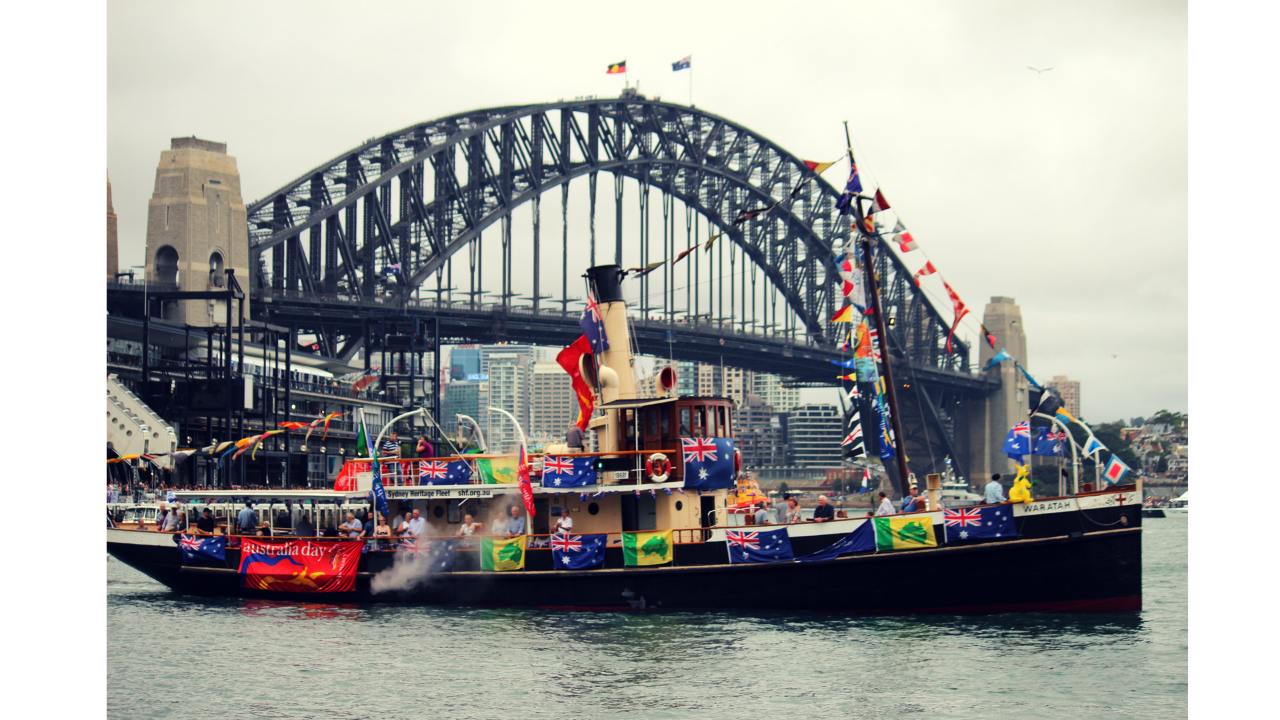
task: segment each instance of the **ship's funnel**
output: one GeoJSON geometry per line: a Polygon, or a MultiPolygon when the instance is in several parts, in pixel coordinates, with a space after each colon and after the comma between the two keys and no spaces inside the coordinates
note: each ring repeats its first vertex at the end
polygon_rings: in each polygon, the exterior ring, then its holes
{"type": "Polygon", "coordinates": [[[619,265],[604,265],[588,269],[586,273],[592,294],[598,304],[624,301],[621,289],[621,281],[624,274],[619,265]]]}

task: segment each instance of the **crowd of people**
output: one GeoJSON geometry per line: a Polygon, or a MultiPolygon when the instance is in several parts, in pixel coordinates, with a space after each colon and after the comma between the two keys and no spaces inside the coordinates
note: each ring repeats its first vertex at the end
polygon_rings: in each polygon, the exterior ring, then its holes
{"type": "MultiPolygon", "coordinates": [[[[777,504],[771,520],[769,510],[772,501],[766,499],[752,506],[748,523],[757,525],[772,524],[786,524],[802,522],[825,522],[849,517],[844,509],[836,509],[825,495],[819,496],[811,518],[803,518],[798,500],[790,495],[785,495],[783,502],[777,504]]],[[[928,509],[928,500],[920,494],[918,487],[912,485],[897,507],[885,492],[878,492],[879,502],[875,510],[866,512],[866,517],[881,516],[922,511],[928,509]]],[[[1007,502],[1000,474],[994,474],[990,482],[985,486],[983,504],[993,504],[1007,502]]],[[[938,501],[934,510],[941,509],[943,505],[938,501]]]]}

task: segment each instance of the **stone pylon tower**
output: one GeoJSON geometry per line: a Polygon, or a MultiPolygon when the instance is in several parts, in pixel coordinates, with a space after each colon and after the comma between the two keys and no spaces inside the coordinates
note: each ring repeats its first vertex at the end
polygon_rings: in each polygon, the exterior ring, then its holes
{"type": "MultiPolygon", "coordinates": [[[[1015,465],[1001,450],[1009,429],[1028,417],[1029,384],[1020,370],[1010,361],[1004,361],[986,372],[987,376],[998,376],[1002,387],[981,403],[971,404],[967,420],[968,430],[966,434],[970,460],[969,481],[980,486],[994,473],[1000,473],[1011,479],[1008,474],[1014,471],[1015,465]]],[[[979,369],[1003,349],[1026,368],[1027,364],[1026,339],[1020,309],[1012,298],[996,296],[986,305],[982,323],[997,341],[993,350],[984,339],[979,338],[979,369]]]]}
{"type": "MultiPolygon", "coordinates": [[[[172,138],[170,149],[162,152],[148,214],[146,253],[147,277],[153,287],[166,290],[199,291],[225,289],[225,268],[232,268],[241,287],[249,290],[249,265],[246,209],[241,196],[239,176],[235,158],[227,155],[225,144],[193,138],[172,138]]],[[[226,302],[219,300],[164,302],[163,316],[165,320],[197,326],[221,325],[226,322],[226,302]]],[[[239,309],[232,307],[233,322],[239,309]]],[[[248,318],[248,299],[244,310],[248,318]]]]}
{"type": "Polygon", "coordinates": [[[118,219],[113,207],[111,186],[108,174],[107,183],[107,280],[115,280],[119,271],[118,258],[118,219]]]}

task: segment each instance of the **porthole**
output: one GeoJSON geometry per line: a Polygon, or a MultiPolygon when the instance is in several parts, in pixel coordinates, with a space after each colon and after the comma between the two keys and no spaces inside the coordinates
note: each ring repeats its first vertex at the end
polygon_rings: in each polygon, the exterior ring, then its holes
{"type": "Polygon", "coordinates": [[[441,505],[436,505],[433,510],[433,516],[438,519],[444,516],[444,509],[441,505]]]}
{"type": "Polygon", "coordinates": [[[683,502],[678,500],[677,499],[675,506],[676,511],[681,511],[683,508],[683,502]]]}
{"type": "Polygon", "coordinates": [[[599,506],[597,503],[593,502],[588,505],[588,513],[593,516],[599,514],[599,506]]]}

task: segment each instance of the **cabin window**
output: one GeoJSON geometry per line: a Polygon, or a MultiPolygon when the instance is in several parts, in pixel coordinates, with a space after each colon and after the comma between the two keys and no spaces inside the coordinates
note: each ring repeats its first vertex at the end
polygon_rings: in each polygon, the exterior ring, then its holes
{"type": "Polygon", "coordinates": [[[691,424],[691,408],[687,407],[682,407],[678,410],[680,414],[679,431],[680,436],[688,437],[692,437],[691,424]]]}
{"type": "Polygon", "coordinates": [[[694,408],[694,421],[693,425],[694,435],[698,437],[706,437],[707,422],[706,411],[706,407],[701,405],[694,408]]]}
{"type": "Polygon", "coordinates": [[[731,437],[731,435],[727,420],[727,408],[724,406],[720,406],[716,408],[716,412],[718,419],[718,433],[715,437],[731,437]]]}
{"type": "Polygon", "coordinates": [[[670,408],[662,408],[658,411],[661,430],[662,443],[664,448],[668,446],[671,435],[670,430],[670,422],[671,412],[670,408]]]}
{"type": "Polygon", "coordinates": [[[646,411],[646,436],[655,437],[658,435],[657,427],[659,410],[651,408],[646,411]]]}
{"type": "Polygon", "coordinates": [[[594,502],[589,504],[588,509],[588,513],[593,516],[599,514],[599,505],[594,502]]]}

